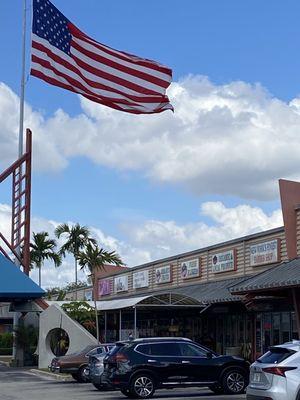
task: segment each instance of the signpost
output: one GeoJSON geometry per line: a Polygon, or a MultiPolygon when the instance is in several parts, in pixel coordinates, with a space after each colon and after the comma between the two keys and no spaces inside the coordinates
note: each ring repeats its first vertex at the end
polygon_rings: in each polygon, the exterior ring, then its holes
{"type": "Polygon", "coordinates": [[[162,267],[156,268],[155,273],[155,283],[158,284],[168,283],[171,282],[172,279],[171,274],[171,265],[167,265],[162,267]]]}
{"type": "Polygon", "coordinates": [[[280,261],[280,239],[277,239],[269,241],[255,244],[250,246],[250,266],[255,266],[273,263],[280,261]]]}
{"type": "Polygon", "coordinates": [[[199,259],[192,259],[194,260],[189,260],[181,263],[181,278],[184,279],[188,279],[192,278],[199,277],[200,273],[199,259]]]}
{"type": "Polygon", "coordinates": [[[212,255],[212,272],[216,274],[217,273],[219,273],[236,270],[236,251],[237,250],[234,249],[230,250],[218,253],[212,255]]]}
{"type": "Polygon", "coordinates": [[[147,270],[143,270],[145,271],[140,271],[133,273],[133,289],[135,289],[144,288],[149,286],[149,271],[147,270]]]}

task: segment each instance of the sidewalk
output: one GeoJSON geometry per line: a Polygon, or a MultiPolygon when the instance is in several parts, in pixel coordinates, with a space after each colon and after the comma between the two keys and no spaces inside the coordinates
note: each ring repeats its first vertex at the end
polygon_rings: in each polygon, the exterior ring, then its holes
{"type": "Polygon", "coordinates": [[[27,371],[34,375],[50,379],[61,381],[74,381],[74,379],[68,374],[61,374],[53,373],[49,371],[37,369],[36,368],[32,368],[27,371]]]}

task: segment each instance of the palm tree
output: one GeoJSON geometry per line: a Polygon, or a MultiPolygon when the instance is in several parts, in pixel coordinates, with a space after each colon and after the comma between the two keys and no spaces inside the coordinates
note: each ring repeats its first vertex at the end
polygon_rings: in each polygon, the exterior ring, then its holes
{"type": "Polygon", "coordinates": [[[41,286],[41,269],[43,264],[46,259],[50,260],[54,262],[55,267],[58,267],[61,263],[61,256],[55,251],[56,245],[56,241],[49,238],[49,234],[47,232],[33,233],[33,242],[30,243],[30,252],[31,268],[35,267],[39,269],[39,286],[41,286]]]}
{"type": "MultiPolygon", "coordinates": [[[[55,230],[55,234],[58,239],[63,235],[65,235],[67,239],[65,243],[61,247],[59,254],[63,256],[67,253],[71,253],[74,257],[75,265],[75,285],[77,288],[77,280],[78,282],[77,273],[78,273],[77,266],[78,255],[81,250],[89,243],[96,243],[95,239],[90,237],[90,232],[88,228],[77,223],[74,225],[69,226],[68,224],[64,223],[58,226],[55,230]]],[[[77,289],[75,292],[75,298],[77,301],[77,289]]]]}
{"type": "MultiPolygon", "coordinates": [[[[79,252],[78,257],[79,264],[81,267],[81,269],[87,269],[90,273],[91,279],[93,284],[93,288],[95,288],[95,273],[100,270],[105,268],[105,264],[124,265],[120,257],[115,251],[109,252],[105,250],[94,243],[88,243],[85,248],[85,251],[79,252]]],[[[96,299],[96,294],[94,290],[94,302],[96,322],[97,340],[99,343],[99,332],[98,317],[96,299]]]]}

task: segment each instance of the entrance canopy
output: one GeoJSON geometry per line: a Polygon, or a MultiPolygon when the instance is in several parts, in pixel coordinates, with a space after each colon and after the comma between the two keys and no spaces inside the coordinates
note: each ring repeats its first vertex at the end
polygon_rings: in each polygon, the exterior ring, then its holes
{"type": "Polygon", "coordinates": [[[10,302],[16,300],[28,300],[32,299],[41,298],[45,293],[40,287],[25,274],[12,262],[1,254],[0,255],[0,301],[5,302],[10,302]]]}
{"type": "MultiPolygon", "coordinates": [[[[160,293],[151,295],[117,299],[112,300],[100,301],[96,302],[97,309],[100,311],[108,311],[124,309],[136,307],[138,308],[147,307],[174,307],[178,308],[191,307],[203,307],[203,304],[197,300],[188,296],[180,294],[172,293],[160,293]]],[[[58,304],[59,306],[70,303],[72,301],[51,301],[45,300],[50,305],[54,303],[58,304]]],[[[85,301],[92,307],[94,307],[94,301],[85,301]]]]}
{"type": "Polygon", "coordinates": [[[97,309],[104,311],[115,310],[136,307],[140,308],[145,307],[149,308],[154,307],[174,307],[178,308],[191,307],[201,307],[202,305],[199,301],[190,297],[181,294],[167,293],[161,293],[159,294],[154,294],[146,296],[134,297],[124,299],[120,299],[103,301],[97,301],[97,309]]]}

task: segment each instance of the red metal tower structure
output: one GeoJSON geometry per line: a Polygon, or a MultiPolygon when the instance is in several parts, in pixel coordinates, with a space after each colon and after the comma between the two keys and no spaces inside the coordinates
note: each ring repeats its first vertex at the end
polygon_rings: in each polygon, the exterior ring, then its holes
{"type": "Polygon", "coordinates": [[[9,259],[12,254],[15,258],[15,262],[22,266],[25,274],[29,275],[30,265],[30,215],[31,193],[31,169],[32,147],[32,133],[28,128],[26,131],[26,149],[24,154],[1,174],[0,175],[0,183],[7,179],[8,177],[12,177],[12,204],[11,227],[11,239],[6,238],[2,232],[0,232],[0,251],[9,259]]]}

